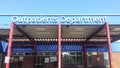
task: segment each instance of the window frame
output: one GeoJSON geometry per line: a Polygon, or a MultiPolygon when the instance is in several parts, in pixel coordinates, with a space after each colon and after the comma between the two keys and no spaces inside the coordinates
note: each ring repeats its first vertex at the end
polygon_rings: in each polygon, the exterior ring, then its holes
{"type": "Polygon", "coordinates": [[[104,52],[104,64],[105,66],[109,66],[110,64],[108,52],[104,52]],[[106,61],[105,57],[107,56],[107,59],[108,63],[106,65],[105,59],[106,61]]]}
{"type": "Polygon", "coordinates": [[[82,54],[78,55],[76,54],[79,53],[79,52],[67,52],[69,55],[68,54],[69,58],[69,62],[68,60],[69,63],[68,64],[64,64],[64,57],[63,53],[65,52],[62,52],[62,65],[74,65],[72,66],[76,65],[80,65],[78,66],[83,67],[84,64],[83,63],[84,62],[83,59],[83,52],[80,52],[82,54]],[[82,60],[82,65],[80,64],[78,64],[77,59],[77,57],[82,57],[81,60],[82,60]],[[71,64],[71,60],[70,59],[71,57],[75,57],[75,59],[74,64],[71,64]],[[70,55],[70,53],[76,53],[74,55],[70,55]]]}
{"type": "Polygon", "coordinates": [[[93,58],[92,53],[93,52],[87,52],[87,56],[88,67],[92,67],[93,65],[93,59],[92,56],[93,58]],[[91,65],[89,65],[89,58],[90,56],[91,58],[91,65]],[[89,56],[88,55],[89,53],[91,55],[89,56]]]}

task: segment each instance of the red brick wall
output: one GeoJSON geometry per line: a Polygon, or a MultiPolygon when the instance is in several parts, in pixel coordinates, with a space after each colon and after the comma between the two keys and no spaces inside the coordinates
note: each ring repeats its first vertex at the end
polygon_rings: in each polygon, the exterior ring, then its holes
{"type": "MultiPolygon", "coordinates": [[[[34,61],[32,56],[27,56],[25,57],[24,58],[24,59],[22,63],[22,68],[33,68],[33,63],[34,61]]],[[[118,52],[114,53],[116,52],[112,53],[113,58],[113,62],[114,68],[120,68],[120,52],[118,52]]],[[[104,58],[102,53],[99,54],[101,60],[100,61],[100,65],[104,65],[104,59],[103,61],[104,58]]],[[[92,60],[93,58],[93,65],[98,65],[97,60],[96,61],[97,57],[96,55],[93,55],[92,60]]],[[[5,63],[3,63],[2,66],[2,68],[5,68],[5,63]]],[[[83,67],[79,67],[77,68],[81,68],[83,67]]],[[[88,68],[92,68],[94,67],[90,67],[88,68]]],[[[17,66],[17,63],[15,63],[16,65],[17,66]]],[[[68,68],[70,67],[68,65],[68,67],[68,68]]],[[[4,58],[3,57],[3,59],[4,59],[4,58]]],[[[52,64],[52,63],[51,62],[51,64],[52,64]]],[[[19,67],[17,67],[17,68],[18,68],[19,67]]],[[[67,67],[66,67],[66,68],[67,68],[67,67]]]]}
{"type": "Polygon", "coordinates": [[[113,64],[114,68],[120,68],[120,52],[118,52],[114,53],[116,52],[112,53],[113,60],[113,64]]]}
{"type": "Polygon", "coordinates": [[[95,67],[101,66],[103,68],[104,66],[104,54],[103,53],[99,53],[99,55],[98,55],[100,59],[99,63],[97,60],[97,55],[92,55],[92,66],[88,68],[97,68],[95,67]],[[99,64],[100,64],[101,65],[99,65],[99,64]]]}
{"type": "MultiPolygon", "coordinates": [[[[33,68],[33,61],[34,63],[33,58],[32,56],[27,56],[25,57],[24,58],[24,59],[22,63],[22,67],[21,68],[33,68]]],[[[15,63],[11,64],[13,67],[18,68],[19,68],[18,66],[18,62],[13,62],[15,63]]],[[[2,63],[2,68],[5,68],[5,63],[2,63]]],[[[4,58],[3,57],[3,59],[4,59],[4,58]]]]}
{"type": "Polygon", "coordinates": [[[23,58],[25,59],[24,60],[22,64],[22,68],[33,68],[34,63],[33,65],[34,59],[32,56],[27,56],[23,58]]]}

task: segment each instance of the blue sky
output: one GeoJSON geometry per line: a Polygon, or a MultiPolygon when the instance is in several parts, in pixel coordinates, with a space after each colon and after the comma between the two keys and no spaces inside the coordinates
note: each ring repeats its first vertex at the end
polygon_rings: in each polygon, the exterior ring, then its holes
{"type": "Polygon", "coordinates": [[[0,3],[0,14],[120,14],[120,0],[1,0],[0,3]]]}
{"type": "MultiPolygon", "coordinates": [[[[119,14],[120,16],[120,0],[0,0],[0,16],[2,13],[2,15],[6,14],[4,15],[9,14],[119,14]]],[[[3,28],[1,24],[4,23],[2,22],[0,22],[0,26],[1,25],[0,28],[3,28]]],[[[11,22],[7,23],[9,22],[5,22],[5,23],[9,24],[11,22]]],[[[6,24],[4,25],[7,26],[6,24]]],[[[9,25],[8,26],[9,28],[9,25]]]]}

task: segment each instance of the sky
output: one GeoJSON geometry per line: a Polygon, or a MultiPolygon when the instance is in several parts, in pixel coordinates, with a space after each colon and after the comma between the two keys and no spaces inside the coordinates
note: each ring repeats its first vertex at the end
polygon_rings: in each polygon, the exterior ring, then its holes
{"type": "MultiPolygon", "coordinates": [[[[0,15],[6,15],[11,14],[9,15],[16,14],[105,14],[120,15],[120,0],[0,0],[0,15]]],[[[4,22],[0,22],[0,24],[2,23],[4,22]]],[[[1,25],[0,27],[1,29],[1,25]]]]}
{"type": "Polygon", "coordinates": [[[120,14],[120,0],[1,0],[0,3],[0,14],[4,15],[5,14],[120,14]]]}

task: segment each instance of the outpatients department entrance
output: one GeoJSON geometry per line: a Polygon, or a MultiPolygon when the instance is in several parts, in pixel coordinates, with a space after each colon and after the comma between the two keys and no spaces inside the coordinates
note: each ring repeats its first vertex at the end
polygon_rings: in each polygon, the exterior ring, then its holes
{"type": "MultiPolygon", "coordinates": [[[[110,28],[114,28],[117,27],[113,25],[109,27],[107,20],[108,19],[104,16],[91,16],[71,15],[67,15],[63,16],[57,15],[53,16],[47,15],[37,16],[25,16],[20,15],[16,16],[12,16],[12,20],[10,28],[10,33],[7,35],[2,37],[4,40],[9,42],[8,46],[7,55],[5,58],[6,62],[6,68],[32,68],[113,68],[112,62],[111,47],[111,41],[115,41],[117,39],[115,38],[110,37],[110,28]],[[9,34],[9,38],[8,36],[9,34]]],[[[4,29],[4,32],[8,33],[8,30],[4,29]]],[[[4,67],[4,63],[2,66],[4,67]]]]}

